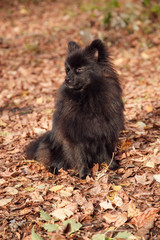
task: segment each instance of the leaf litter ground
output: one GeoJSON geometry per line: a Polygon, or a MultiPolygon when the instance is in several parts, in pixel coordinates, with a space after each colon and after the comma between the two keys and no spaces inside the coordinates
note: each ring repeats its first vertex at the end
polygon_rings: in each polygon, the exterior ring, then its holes
{"type": "MultiPolygon", "coordinates": [[[[160,32],[158,28],[152,33],[146,35],[140,30],[129,34],[124,28],[116,32],[114,28],[106,30],[102,22],[102,12],[95,9],[88,11],[82,10],[80,2],[74,3],[70,1],[43,1],[39,3],[25,2],[5,3],[1,2],[0,17],[1,26],[0,33],[0,100],[1,104],[0,111],[0,142],[1,146],[0,159],[0,239],[7,239],[93,239],[105,239],[105,237],[119,239],[159,239],[160,218],[158,214],[160,206],[160,173],[159,169],[160,163],[160,63],[160,32]],[[88,177],[84,180],[80,180],[72,170],[68,173],[62,170],[58,176],[54,176],[45,170],[43,166],[34,161],[27,161],[23,156],[24,146],[33,138],[51,128],[52,117],[57,89],[64,80],[64,62],[68,40],[75,40],[83,45],[92,38],[102,37],[109,46],[115,66],[120,76],[124,94],[126,126],[120,137],[115,156],[120,160],[121,168],[115,172],[107,170],[106,165],[102,166],[101,171],[97,172],[98,166],[93,167],[93,178],[88,177]]],[[[89,1],[83,1],[86,7],[89,1]]]]}

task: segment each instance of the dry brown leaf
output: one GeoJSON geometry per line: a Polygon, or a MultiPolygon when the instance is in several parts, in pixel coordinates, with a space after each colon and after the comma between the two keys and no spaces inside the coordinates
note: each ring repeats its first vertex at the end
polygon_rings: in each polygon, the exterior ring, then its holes
{"type": "Polygon", "coordinates": [[[86,215],[90,215],[93,214],[94,208],[93,203],[91,201],[87,202],[87,200],[83,206],[84,210],[84,211],[86,215]]]}
{"type": "Polygon", "coordinates": [[[128,205],[128,217],[131,218],[129,217],[134,217],[140,214],[140,210],[138,209],[136,209],[136,207],[132,200],[131,200],[128,205]]]}
{"type": "Polygon", "coordinates": [[[54,186],[48,190],[52,191],[50,192],[55,192],[59,191],[65,187],[62,185],[57,185],[55,186],[54,186]]]}
{"type": "Polygon", "coordinates": [[[154,168],[155,167],[155,163],[151,161],[147,161],[149,162],[146,162],[145,166],[146,164],[146,167],[154,168]]]}
{"type": "Polygon", "coordinates": [[[147,180],[146,175],[146,173],[145,173],[141,175],[135,175],[136,182],[143,185],[146,185],[147,180]]]}
{"type": "Polygon", "coordinates": [[[42,193],[40,193],[36,191],[35,191],[31,193],[30,194],[31,199],[32,197],[33,202],[42,202],[44,200],[41,194],[42,193]]]}
{"type": "Polygon", "coordinates": [[[117,206],[119,207],[123,205],[123,201],[117,194],[113,197],[115,198],[112,200],[112,204],[113,203],[117,206]]]}
{"type": "Polygon", "coordinates": [[[81,205],[85,204],[86,200],[87,201],[85,197],[83,196],[81,196],[83,195],[78,192],[75,193],[74,191],[74,199],[77,203],[77,204],[81,206],[81,205]]]}
{"type": "Polygon", "coordinates": [[[62,235],[57,233],[53,233],[52,236],[51,240],[65,240],[66,238],[62,235]]]}
{"type": "Polygon", "coordinates": [[[72,196],[73,192],[73,187],[69,187],[65,188],[65,190],[61,190],[60,193],[61,196],[67,197],[72,196]]]}
{"type": "Polygon", "coordinates": [[[125,213],[105,213],[103,216],[104,220],[105,218],[106,223],[114,223],[115,227],[119,227],[124,224],[127,220],[127,217],[125,213]]]}
{"type": "Polygon", "coordinates": [[[133,218],[130,222],[135,225],[136,225],[137,228],[141,228],[145,226],[150,225],[150,222],[155,220],[156,214],[159,210],[160,209],[154,208],[148,208],[150,209],[146,209],[143,213],[141,213],[137,216],[133,218]]]}
{"type": "Polygon", "coordinates": [[[92,169],[92,173],[93,177],[95,177],[99,169],[99,164],[98,163],[94,165],[92,169]]]}
{"type": "Polygon", "coordinates": [[[129,168],[129,170],[128,168],[122,176],[123,179],[127,178],[132,175],[132,174],[134,170],[133,168],[129,168]]]}
{"type": "Polygon", "coordinates": [[[65,220],[67,218],[71,217],[73,214],[74,213],[70,210],[66,208],[63,208],[55,210],[50,214],[53,216],[61,220],[65,220]]]}
{"type": "Polygon", "coordinates": [[[133,143],[131,140],[127,139],[122,143],[120,151],[122,152],[123,151],[128,151],[129,148],[133,143]]]}
{"type": "Polygon", "coordinates": [[[107,210],[108,209],[114,209],[110,200],[107,200],[100,203],[101,208],[103,208],[107,210]]]}
{"type": "Polygon", "coordinates": [[[33,211],[32,210],[31,208],[25,208],[21,210],[20,211],[20,215],[25,215],[33,211]]]}
{"type": "Polygon", "coordinates": [[[16,188],[12,187],[9,187],[5,188],[5,190],[8,194],[13,195],[14,195],[18,194],[18,190],[16,188]]]}
{"type": "Polygon", "coordinates": [[[101,193],[101,187],[99,183],[97,182],[96,181],[93,187],[93,188],[90,189],[89,192],[91,195],[96,195],[101,193]]]}
{"type": "Polygon", "coordinates": [[[6,205],[12,201],[12,198],[3,198],[5,199],[0,199],[0,205],[1,207],[6,205]]]}

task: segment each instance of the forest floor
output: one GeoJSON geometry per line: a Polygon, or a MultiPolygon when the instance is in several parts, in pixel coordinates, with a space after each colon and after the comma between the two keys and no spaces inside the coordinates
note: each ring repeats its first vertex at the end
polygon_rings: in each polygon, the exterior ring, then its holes
{"type": "MultiPolygon", "coordinates": [[[[130,27],[119,26],[119,21],[110,28],[103,23],[103,11],[89,4],[96,1],[71,1],[67,0],[55,1],[27,1],[0,1],[0,8],[0,239],[21,239],[26,240],[33,239],[56,239],[60,240],[67,239],[87,240],[92,239],[151,239],[156,240],[160,239],[160,217],[159,213],[160,207],[160,26],[151,21],[144,30],[143,22],[133,19],[135,29],[131,31],[130,27]],[[70,39],[76,41],[84,46],[91,39],[101,38],[109,48],[122,85],[125,108],[125,129],[121,134],[115,156],[120,162],[121,168],[114,172],[104,167],[99,171],[94,166],[93,177],[88,177],[84,180],[79,179],[71,170],[69,173],[62,170],[59,175],[51,175],[42,165],[24,158],[23,153],[24,146],[37,136],[51,128],[55,102],[56,91],[64,79],[64,62],[67,50],[67,44],[70,39]]],[[[97,1],[99,6],[105,1],[97,1]]],[[[138,12],[141,6],[139,2],[138,12]]],[[[119,14],[116,9],[115,13],[119,14]]]]}

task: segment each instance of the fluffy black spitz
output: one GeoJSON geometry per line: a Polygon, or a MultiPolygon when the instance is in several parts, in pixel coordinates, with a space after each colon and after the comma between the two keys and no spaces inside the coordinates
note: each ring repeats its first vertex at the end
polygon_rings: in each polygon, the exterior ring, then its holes
{"type": "Polygon", "coordinates": [[[68,45],[68,55],[65,62],[66,76],[65,80],[59,90],[53,118],[53,125],[52,130],[43,135],[27,146],[27,159],[36,159],[36,160],[43,163],[48,169],[57,171],[62,168],[66,170],[72,168],[77,169],[81,178],[85,178],[90,172],[90,168],[96,163],[106,162],[110,169],[116,169],[118,165],[113,156],[114,149],[119,133],[123,128],[123,104],[121,95],[122,93],[117,74],[110,63],[108,51],[100,39],[93,41],[90,45],[83,49],[75,42],[71,41],[68,45]]]}

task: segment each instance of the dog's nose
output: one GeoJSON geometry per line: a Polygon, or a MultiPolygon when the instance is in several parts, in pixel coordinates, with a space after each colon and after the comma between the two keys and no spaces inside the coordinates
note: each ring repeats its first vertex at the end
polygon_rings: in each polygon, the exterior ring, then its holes
{"type": "Polygon", "coordinates": [[[70,77],[66,77],[65,80],[65,82],[69,84],[70,82],[71,84],[71,80],[70,77]]]}

